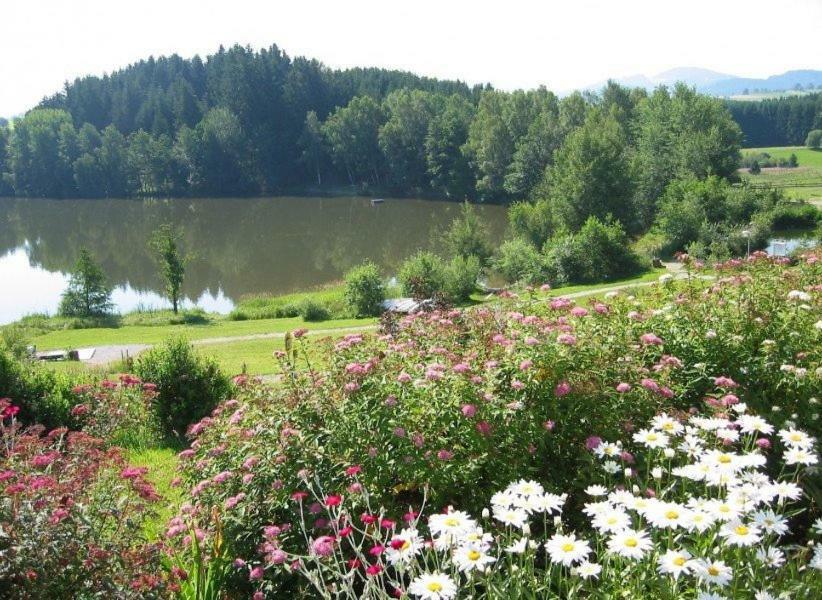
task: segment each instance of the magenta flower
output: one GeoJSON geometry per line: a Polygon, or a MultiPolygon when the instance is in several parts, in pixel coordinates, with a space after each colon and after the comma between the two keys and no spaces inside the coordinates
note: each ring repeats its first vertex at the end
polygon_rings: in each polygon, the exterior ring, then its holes
{"type": "Polygon", "coordinates": [[[561,397],[566,395],[571,392],[571,385],[567,381],[563,381],[556,385],[554,392],[556,397],[561,397]]]}
{"type": "Polygon", "coordinates": [[[616,391],[620,393],[625,393],[629,392],[632,388],[631,385],[625,382],[620,382],[616,387],[616,391]]]}
{"type": "Polygon", "coordinates": [[[602,444],[602,439],[597,436],[589,436],[586,440],[585,445],[586,449],[593,451],[597,448],[602,444]]]}
{"type": "Polygon", "coordinates": [[[335,540],[332,536],[321,536],[315,539],[311,544],[311,550],[313,554],[323,557],[331,556],[334,551],[334,546],[335,540]]]}
{"type": "Polygon", "coordinates": [[[524,359],[526,360],[521,361],[519,365],[519,369],[522,371],[525,371],[529,369],[533,366],[533,361],[529,359],[524,359]]]}
{"type": "Polygon", "coordinates": [[[473,418],[476,413],[476,407],[472,404],[466,404],[462,406],[461,411],[463,415],[468,418],[473,418]]]}

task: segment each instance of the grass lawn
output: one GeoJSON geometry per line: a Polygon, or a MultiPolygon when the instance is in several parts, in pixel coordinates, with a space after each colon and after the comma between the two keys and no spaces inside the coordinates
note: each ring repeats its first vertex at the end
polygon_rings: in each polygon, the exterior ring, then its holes
{"type": "Polygon", "coordinates": [[[37,346],[38,350],[79,348],[100,345],[129,344],[155,344],[172,336],[181,335],[192,341],[201,339],[223,337],[233,337],[258,334],[283,333],[302,327],[309,329],[329,329],[367,325],[375,323],[377,319],[341,319],[307,323],[300,317],[284,319],[268,319],[241,321],[219,320],[203,324],[152,326],[127,326],[111,328],[95,328],[52,331],[32,338],[31,342],[37,346]]]}
{"type": "Polygon", "coordinates": [[[740,171],[741,178],[754,184],[769,185],[783,189],[787,197],[799,200],[810,200],[822,198],[822,151],[798,146],[788,147],[750,148],[742,150],[743,154],[751,154],[766,153],[775,158],[788,158],[793,152],[797,157],[799,166],[793,169],[775,168],[764,168],[759,175],[752,175],[746,170],[740,171]]]}
{"type": "Polygon", "coordinates": [[[157,539],[163,534],[167,521],[176,514],[183,498],[183,492],[182,488],[172,486],[171,482],[176,475],[177,457],[177,449],[169,448],[138,449],[125,449],[125,459],[134,466],[149,468],[147,479],[151,481],[162,498],[155,506],[155,517],[146,523],[145,532],[150,539],[157,539]]]}

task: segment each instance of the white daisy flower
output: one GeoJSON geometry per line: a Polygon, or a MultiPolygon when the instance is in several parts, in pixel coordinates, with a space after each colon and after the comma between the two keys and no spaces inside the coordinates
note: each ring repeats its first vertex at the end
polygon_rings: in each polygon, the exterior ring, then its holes
{"type": "Polygon", "coordinates": [[[793,428],[779,430],[778,434],[783,443],[790,446],[808,449],[813,445],[813,439],[804,432],[793,428]]]}
{"type": "Polygon", "coordinates": [[[647,511],[646,516],[651,524],[659,528],[672,528],[685,527],[687,522],[689,510],[683,506],[676,503],[660,502],[653,506],[651,510],[647,511]]]}
{"type": "Polygon", "coordinates": [[[561,495],[549,493],[546,493],[534,498],[534,504],[537,512],[543,512],[548,514],[555,513],[560,514],[567,499],[567,494],[561,494],[561,495]]]}
{"type": "Polygon", "coordinates": [[[495,519],[508,526],[519,528],[521,529],[525,524],[528,518],[527,512],[521,508],[511,508],[505,509],[494,507],[493,516],[495,519]]]}
{"type": "Polygon", "coordinates": [[[416,529],[411,528],[407,528],[402,530],[392,539],[390,544],[386,549],[386,559],[393,565],[400,563],[409,563],[413,558],[423,547],[423,540],[416,529]]]}
{"type": "Polygon", "coordinates": [[[781,568],[785,563],[785,555],[780,549],[773,547],[766,548],[758,548],[756,551],[756,558],[767,567],[774,568],[781,568]]]}
{"type": "Polygon", "coordinates": [[[584,579],[588,579],[592,578],[597,579],[602,569],[600,564],[586,561],[573,568],[574,573],[584,579]]]}
{"type": "Polygon", "coordinates": [[[689,531],[703,532],[711,528],[716,520],[715,517],[707,512],[700,510],[691,510],[684,520],[684,527],[689,531]]]}
{"type": "Polygon", "coordinates": [[[603,470],[610,475],[614,475],[622,470],[622,468],[617,462],[610,460],[606,460],[602,465],[603,470]]]}
{"type": "Polygon", "coordinates": [[[720,530],[720,535],[725,538],[727,543],[734,546],[740,546],[744,547],[751,546],[758,542],[761,538],[760,531],[756,525],[750,524],[746,524],[738,520],[734,520],[725,523],[720,530]]]}
{"type": "Polygon", "coordinates": [[[700,579],[708,583],[716,585],[720,587],[724,587],[728,585],[732,579],[733,575],[732,568],[728,566],[722,561],[715,561],[697,560],[694,564],[695,568],[695,572],[700,579]]]}
{"type": "Polygon", "coordinates": [[[595,516],[592,523],[595,528],[602,532],[612,533],[621,531],[628,528],[631,522],[629,515],[624,510],[615,508],[609,511],[604,512],[595,516]]]}
{"type": "Polygon", "coordinates": [[[786,465],[794,465],[798,464],[805,465],[814,465],[818,463],[818,458],[816,454],[800,447],[792,447],[785,452],[784,457],[786,465]]]}
{"type": "Polygon", "coordinates": [[[776,481],[768,487],[775,497],[781,502],[788,500],[796,500],[802,496],[802,489],[794,483],[788,482],[776,481]]]}
{"type": "Polygon", "coordinates": [[[774,427],[768,423],[765,419],[757,415],[745,414],[747,415],[741,415],[737,420],[737,422],[740,426],[740,431],[748,434],[758,432],[768,436],[774,432],[774,427]]]}
{"type": "Polygon", "coordinates": [[[470,518],[468,514],[462,511],[449,510],[446,514],[434,514],[429,517],[429,528],[433,536],[441,536],[445,535],[459,537],[476,527],[475,521],[470,518]]]}
{"type": "Polygon", "coordinates": [[[537,482],[530,480],[524,480],[522,479],[510,485],[508,489],[511,493],[522,496],[527,496],[540,495],[544,493],[544,489],[542,485],[537,482]]]}
{"type": "Polygon", "coordinates": [[[575,563],[581,562],[592,552],[588,542],[584,540],[576,538],[575,534],[572,533],[568,535],[555,534],[544,544],[551,561],[555,563],[559,563],[565,566],[570,566],[575,563]]]}
{"type": "Polygon", "coordinates": [[[411,595],[424,600],[450,600],[456,596],[457,592],[457,587],[453,580],[448,576],[439,572],[435,572],[428,574],[424,574],[414,579],[409,586],[408,591],[411,595]]]}
{"type": "Polygon", "coordinates": [[[596,497],[602,496],[606,496],[608,492],[607,488],[601,485],[590,485],[585,490],[588,495],[596,497]]]}
{"type": "Polygon", "coordinates": [[[600,458],[611,458],[616,457],[620,455],[622,450],[619,444],[614,443],[604,441],[597,446],[594,450],[595,455],[600,458]]]}
{"type": "Polygon", "coordinates": [[[692,556],[687,550],[668,550],[665,554],[659,557],[658,562],[658,572],[661,574],[669,574],[676,580],[682,573],[686,574],[690,573],[693,567],[692,556]]]}
{"type": "Polygon", "coordinates": [[[497,559],[487,554],[485,550],[479,546],[471,544],[460,546],[454,553],[453,558],[460,572],[470,572],[475,570],[482,572],[497,559]]]}
{"type": "Polygon", "coordinates": [[[669,441],[669,437],[664,433],[649,429],[643,429],[632,435],[635,442],[640,443],[651,449],[664,448],[668,446],[669,441]]]}
{"type": "Polygon", "coordinates": [[[612,536],[609,540],[607,545],[609,552],[627,558],[634,559],[638,559],[642,558],[644,554],[652,548],[653,544],[644,531],[639,531],[627,529],[612,536]]]}
{"type": "Polygon", "coordinates": [[[680,433],[684,430],[684,426],[678,421],[665,413],[655,416],[652,421],[652,426],[653,428],[664,432],[668,434],[675,435],[680,433]]]}
{"type": "Polygon", "coordinates": [[[787,523],[787,519],[781,515],[779,515],[772,510],[769,509],[756,512],[752,516],[753,522],[765,532],[769,534],[773,534],[779,536],[786,534],[789,530],[787,523]]]}

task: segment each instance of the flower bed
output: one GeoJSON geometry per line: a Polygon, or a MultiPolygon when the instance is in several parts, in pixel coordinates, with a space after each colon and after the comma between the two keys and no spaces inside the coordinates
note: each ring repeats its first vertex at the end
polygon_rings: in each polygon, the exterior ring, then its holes
{"type": "MultiPolygon", "coordinates": [[[[299,528],[304,521],[299,506],[310,516],[311,542],[337,535],[322,503],[298,502],[313,481],[334,497],[353,496],[365,489],[372,507],[383,506],[392,521],[426,503],[437,510],[451,504],[477,514],[509,481],[535,480],[568,494],[565,526],[583,531],[590,526],[583,510],[586,489],[601,477],[591,464],[591,451],[607,441],[646,435],[637,442],[654,443],[652,431],[638,427],[665,410],[681,422],[705,408],[764,414],[779,429],[800,425],[813,437],[819,436],[818,406],[820,329],[819,300],[820,267],[813,253],[792,266],[760,256],[716,266],[718,278],[661,283],[639,297],[614,293],[579,304],[534,292],[504,300],[498,307],[412,315],[389,336],[350,335],[326,349],[333,365],[323,372],[313,370],[300,333],[281,357],[286,375],[275,389],[250,381],[241,385],[238,395],[192,428],[193,446],[181,454],[184,481],[191,486],[191,502],[169,532],[170,538],[186,535],[182,523],[197,522],[206,547],[217,539],[208,525],[219,512],[220,538],[239,561],[229,586],[240,591],[287,592],[304,581],[278,566],[306,547],[299,528]],[[307,371],[290,369],[298,352],[306,355],[307,371]],[[349,465],[358,465],[356,482],[343,473],[349,465]]],[[[778,473],[778,463],[762,465],[771,478],[778,473]]],[[[627,449],[616,466],[635,458],[627,449]]],[[[386,528],[393,536],[399,529],[393,521],[386,528]]],[[[735,429],[725,427],[731,446],[735,429]]],[[[804,513],[800,536],[811,514],[804,513]]],[[[817,475],[811,489],[820,489],[817,475]]]]}

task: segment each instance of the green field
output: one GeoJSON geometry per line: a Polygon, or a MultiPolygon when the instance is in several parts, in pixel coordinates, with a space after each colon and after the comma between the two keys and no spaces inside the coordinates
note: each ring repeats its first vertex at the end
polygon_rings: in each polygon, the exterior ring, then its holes
{"type": "Polygon", "coordinates": [[[806,147],[788,147],[750,148],[742,150],[743,154],[753,154],[766,153],[775,158],[788,158],[793,152],[797,157],[799,166],[795,168],[764,168],[759,175],[752,175],[746,170],[741,170],[740,174],[743,179],[757,185],[770,185],[784,190],[787,197],[799,200],[805,200],[816,201],[822,198],[822,150],[813,150],[806,147]]]}

